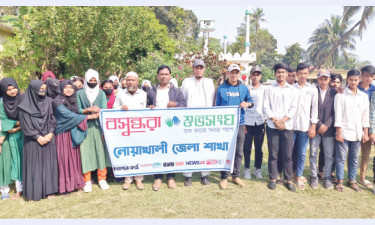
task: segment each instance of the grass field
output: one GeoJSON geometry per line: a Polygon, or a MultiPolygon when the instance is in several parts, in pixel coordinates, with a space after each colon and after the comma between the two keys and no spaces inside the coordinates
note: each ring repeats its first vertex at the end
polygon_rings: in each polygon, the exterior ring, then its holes
{"type": "MultiPolygon", "coordinates": [[[[276,190],[272,191],[267,188],[268,176],[267,163],[268,151],[264,148],[263,173],[264,179],[245,180],[246,187],[241,188],[230,182],[227,190],[220,190],[218,186],[220,176],[219,172],[213,172],[210,177],[211,186],[202,186],[199,181],[199,173],[193,174],[193,187],[185,188],[183,184],[184,177],[180,174],[176,175],[177,188],[173,190],[167,188],[165,182],[158,192],[152,191],[153,176],[147,176],[145,180],[145,190],[139,192],[133,184],[129,191],[122,191],[121,184],[110,180],[110,190],[103,191],[95,184],[91,193],[76,192],[68,195],[58,196],[51,200],[43,200],[36,202],[28,202],[23,199],[0,201],[0,218],[129,218],[185,218],[189,219],[202,218],[375,218],[375,196],[372,191],[360,185],[363,190],[362,194],[358,193],[346,186],[343,193],[333,190],[326,190],[320,185],[319,190],[313,190],[307,185],[305,191],[290,192],[284,186],[278,185],[276,190]]],[[[373,180],[371,159],[367,179],[373,180]]],[[[309,177],[309,165],[307,160],[304,176],[309,177]]],[[[14,186],[11,186],[11,198],[14,194],[14,186]]],[[[254,153],[250,164],[254,166],[253,161],[254,153]]]]}

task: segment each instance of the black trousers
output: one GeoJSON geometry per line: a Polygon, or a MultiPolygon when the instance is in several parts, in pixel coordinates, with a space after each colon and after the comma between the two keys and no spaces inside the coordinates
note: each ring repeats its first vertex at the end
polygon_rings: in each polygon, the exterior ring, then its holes
{"type": "Polygon", "coordinates": [[[262,147],[264,140],[265,130],[265,126],[264,124],[260,125],[253,125],[255,126],[246,125],[247,134],[245,136],[244,147],[243,152],[244,150],[244,154],[245,168],[250,168],[250,159],[253,140],[254,140],[255,150],[255,168],[260,169],[262,164],[262,160],[263,156],[262,147]]]}
{"type": "MultiPolygon", "coordinates": [[[[233,173],[231,174],[233,179],[238,178],[240,175],[241,166],[243,157],[243,149],[245,137],[245,127],[244,125],[240,125],[239,128],[236,145],[236,150],[234,160],[234,164],[233,173]]],[[[229,175],[229,172],[225,171],[221,171],[221,179],[227,179],[229,175]]]]}
{"type": "Polygon", "coordinates": [[[281,151],[281,156],[284,167],[284,178],[288,181],[292,180],[293,173],[292,164],[293,139],[294,134],[293,130],[279,130],[271,128],[267,126],[267,137],[269,153],[268,166],[269,172],[269,176],[270,180],[276,180],[278,176],[278,170],[277,165],[278,155],[281,151]]]}
{"type": "MultiPolygon", "coordinates": [[[[166,173],[167,180],[172,179],[174,179],[175,175],[175,173],[168,173],[167,175],[166,173]]],[[[156,174],[154,175],[155,179],[162,179],[163,178],[163,174],[156,174]]]]}

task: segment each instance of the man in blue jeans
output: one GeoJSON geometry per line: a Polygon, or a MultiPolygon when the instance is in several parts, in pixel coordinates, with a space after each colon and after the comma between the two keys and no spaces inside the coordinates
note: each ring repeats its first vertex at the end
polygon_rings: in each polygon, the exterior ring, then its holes
{"type": "MultiPolygon", "coordinates": [[[[240,80],[238,80],[240,76],[240,67],[236,64],[231,64],[228,68],[228,77],[221,86],[217,88],[216,106],[233,106],[233,105],[241,107],[240,124],[238,132],[235,155],[234,160],[234,167],[232,175],[232,181],[241,187],[245,187],[245,183],[239,178],[243,155],[243,148],[245,137],[245,129],[244,108],[251,108],[253,105],[253,101],[246,86],[242,84],[240,80]]],[[[229,173],[225,171],[221,171],[221,180],[219,186],[222,190],[227,188],[228,177],[229,173]]]]}
{"type": "MultiPolygon", "coordinates": [[[[300,63],[297,67],[297,74],[298,82],[294,84],[297,94],[297,110],[294,116],[293,120],[294,138],[294,142],[293,153],[296,160],[297,161],[293,161],[295,170],[295,181],[299,190],[304,190],[305,186],[303,181],[302,176],[304,170],[306,155],[309,139],[315,137],[316,133],[316,125],[318,121],[318,91],[316,87],[308,83],[307,80],[310,73],[309,69],[309,65],[305,63],[300,63]]],[[[310,182],[315,184],[317,181],[315,177],[311,177],[310,182]]]]}
{"type": "Polygon", "coordinates": [[[368,96],[357,88],[360,81],[360,71],[356,70],[350,70],[347,75],[347,83],[348,85],[344,90],[343,94],[337,94],[335,97],[334,107],[335,111],[335,123],[334,125],[336,129],[336,165],[337,181],[336,190],[342,192],[344,188],[343,186],[344,170],[346,155],[348,152],[348,179],[349,177],[348,185],[357,192],[363,191],[357,186],[356,179],[358,164],[358,158],[361,144],[361,140],[364,143],[369,140],[368,131],[370,126],[369,121],[369,100],[368,96]]]}

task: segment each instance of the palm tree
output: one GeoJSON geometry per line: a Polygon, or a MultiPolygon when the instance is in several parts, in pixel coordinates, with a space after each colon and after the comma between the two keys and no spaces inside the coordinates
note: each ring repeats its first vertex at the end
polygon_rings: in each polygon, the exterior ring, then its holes
{"type": "Polygon", "coordinates": [[[345,6],[344,9],[342,22],[342,26],[345,26],[343,25],[349,26],[349,22],[353,17],[356,14],[360,11],[362,11],[361,17],[359,21],[358,21],[347,31],[345,33],[330,49],[332,49],[315,65],[314,69],[316,68],[320,68],[321,66],[327,59],[329,57],[335,52],[337,48],[343,44],[348,38],[350,38],[353,33],[356,32],[361,38],[364,30],[366,30],[368,24],[373,18],[375,14],[374,10],[374,6],[345,6]],[[355,29],[359,26],[358,30],[355,29]]]}
{"type": "Polygon", "coordinates": [[[259,8],[255,8],[257,9],[253,9],[253,12],[251,16],[251,23],[255,25],[255,46],[257,46],[257,35],[259,27],[261,22],[267,22],[265,18],[264,19],[265,13],[264,15],[263,9],[259,8]]]}
{"type": "Polygon", "coordinates": [[[349,21],[343,23],[343,20],[341,16],[334,16],[332,15],[329,21],[328,19],[322,24],[314,31],[312,36],[309,40],[310,45],[308,49],[310,60],[313,64],[318,63],[321,58],[326,58],[325,64],[334,67],[337,57],[344,56],[345,61],[349,61],[350,56],[347,50],[355,50],[355,41],[354,36],[358,33],[354,32],[348,38],[343,41],[341,45],[336,48],[330,56],[328,55],[331,48],[339,41],[345,36],[348,27],[349,21]]]}

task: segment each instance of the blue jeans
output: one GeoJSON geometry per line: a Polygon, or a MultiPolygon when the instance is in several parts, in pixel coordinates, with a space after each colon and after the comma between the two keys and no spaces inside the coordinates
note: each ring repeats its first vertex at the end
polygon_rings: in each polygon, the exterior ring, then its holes
{"type": "Polygon", "coordinates": [[[344,169],[347,151],[349,151],[348,160],[348,179],[351,180],[355,180],[356,178],[357,171],[358,167],[358,158],[360,150],[361,145],[361,141],[350,141],[344,140],[344,143],[339,142],[335,140],[336,149],[335,147],[336,153],[336,169],[337,179],[342,180],[344,179],[344,169]]]}
{"type": "Polygon", "coordinates": [[[296,150],[297,156],[296,175],[297,177],[301,177],[303,173],[305,164],[306,156],[307,149],[309,141],[308,133],[306,132],[298,131],[294,131],[294,147],[292,147],[296,150]]]}

